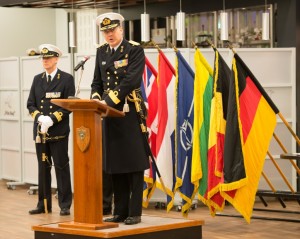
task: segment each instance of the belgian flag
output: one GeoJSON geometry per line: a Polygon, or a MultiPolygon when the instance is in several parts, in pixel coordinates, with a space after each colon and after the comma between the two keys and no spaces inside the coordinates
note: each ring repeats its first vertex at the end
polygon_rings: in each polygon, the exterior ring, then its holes
{"type": "Polygon", "coordinates": [[[228,102],[229,84],[231,80],[231,72],[228,66],[222,57],[215,48],[215,53],[214,76],[213,95],[211,104],[210,125],[209,133],[208,150],[208,176],[207,199],[207,205],[209,206],[211,214],[214,215],[216,210],[222,211],[224,206],[225,201],[220,192],[220,186],[223,182],[224,146],[224,141],[226,125],[226,119],[228,102]]]}
{"type": "Polygon", "coordinates": [[[226,130],[224,146],[224,182],[221,186],[221,195],[234,206],[249,224],[252,213],[255,197],[263,167],[265,159],[274,130],[276,126],[276,115],[279,111],[258,81],[239,56],[234,54],[232,66],[233,80],[230,84],[229,89],[226,130]]]}

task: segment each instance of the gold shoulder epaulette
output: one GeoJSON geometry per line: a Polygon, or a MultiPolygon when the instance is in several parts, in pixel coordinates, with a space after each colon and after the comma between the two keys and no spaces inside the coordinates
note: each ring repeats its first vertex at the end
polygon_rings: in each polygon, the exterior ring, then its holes
{"type": "Polygon", "coordinates": [[[131,40],[130,39],[129,43],[135,46],[140,45],[139,43],[131,40]]]}
{"type": "Polygon", "coordinates": [[[103,44],[98,46],[98,48],[100,48],[108,45],[108,43],[103,43],[103,44]]]}

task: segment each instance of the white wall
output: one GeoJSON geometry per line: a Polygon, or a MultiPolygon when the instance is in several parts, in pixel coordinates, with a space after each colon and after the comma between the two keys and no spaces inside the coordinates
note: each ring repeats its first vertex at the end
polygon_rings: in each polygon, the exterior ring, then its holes
{"type": "Polygon", "coordinates": [[[64,53],[68,53],[68,42],[67,13],[65,10],[57,9],[49,9],[45,8],[41,9],[11,8],[6,8],[0,7],[0,29],[1,33],[0,44],[0,57],[21,56],[26,55],[26,50],[30,48],[36,48],[43,43],[51,43],[61,47],[64,53]]]}
{"type": "Polygon", "coordinates": [[[68,37],[68,13],[66,10],[60,9],[56,9],[55,12],[56,26],[55,24],[56,30],[56,45],[62,50],[63,54],[67,54],[69,49],[68,44],[69,46],[68,37]]]}

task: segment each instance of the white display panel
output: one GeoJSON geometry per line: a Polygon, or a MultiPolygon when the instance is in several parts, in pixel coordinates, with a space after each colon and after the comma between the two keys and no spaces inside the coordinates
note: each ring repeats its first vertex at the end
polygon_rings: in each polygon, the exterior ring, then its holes
{"type": "Polygon", "coordinates": [[[293,48],[289,49],[283,49],[278,48],[274,49],[258,49],[254,50],[246,49],[238,49],[236,50],[239,55],[252,72],[263,86],[267,86],[272,85],[272,86],[289,84],[291,85],[294,78],[295,72],[290,71],[294,68],[294,55],[293,48]]]}
{"type": "Polygon", "coordinates": [[[9,90],[11,91],[6,90],[4,91],[2,90],[0,94],[1,105],[0,106],[1,111],[0,112],[0,116],[2,119],[13,120],[18,120],[20,116],[19,97],[19,91],[15,90],[16,91],[9,90]]]}
{"type": "Polygon", "coordinates": [[[2,178],[11,180],[19,182],[23,181],[22,180],[22,173],[21,156],[21,152],[16,150],[11,150],[3,148],[1,148],[1,157],[3,170],[2,173],[2,178]]]}
{"type": "Polygon", "coordinates": [[[38,165],[35,150],[31,152],[29,152],[26,150],[24,150],[23,154],[24,164],[23,171],[25,176],[24,178],[24,182],[32,184],[37,185],[38,171],[38,165]]]}
{"type": "Polygon", "coordinates": [[[9,180],[20,181],[22,180],[22,168],[21,145],[20,115],[20,92],[19,87],[20,83],[19,76],[19,58],[15,57],[7,58],[0,59],[0,141],[1,145],[0,150],[0,174],[1,178],[4,178],[9,180]]]}
{"type": "Polygon", "coordinates": [[[0,88],[3,89],[18,89],[19,81],[19,62],[18,58],[14,57],[10,57],[12,58],[8,58],[0,59],[0,88]]]}

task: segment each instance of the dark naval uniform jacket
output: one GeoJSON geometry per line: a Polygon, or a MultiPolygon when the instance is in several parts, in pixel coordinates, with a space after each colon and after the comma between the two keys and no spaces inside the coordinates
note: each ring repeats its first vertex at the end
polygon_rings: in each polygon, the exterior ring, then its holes
{"type": "Polygon", "coordinates": [[[50,102],[51,99],[65,99],[69,96],[74,96],[75,90],[74,80],[73,76],[69,74],[58,69],[57,73],[50,83],[48,85],[46,78],[47,77],[45,72],[37,75],[34,77],[27,103],[27,107],[30,113],[34,120],[34,126],[33,133],[34,141],[37,134],[37,120],[40,115],[46,115],[50,116],[53,122],[53,126],[48,129],[47,141],[55,141],[65,137],[69,135],[70,130],[69,125],[69,117],[70,111],[62,108],[50,102]]]}
{"type": "Polygon", "coordinates": [[[139,116],[136,111],[134,103],[128,100],[127,96],[134,90],[138,90],[141,84],[143,71],[145,66],[145,57],[143,48],[137,43],[124,39],[112,56],[109,44],[104,44],[97,49],[94,76],[91,86],[91,98],[103,100],[110,106],[118,110],[122,111],[125,103],[129,105],[129,112],[125,112],[125,117],[116,118],[108,117],[103,119],[103,169],[108,173],[126,173],[142,171],[149,168],[149,160],[145,148],[145,137],[142,132],[139,121],[139,116]]]}

